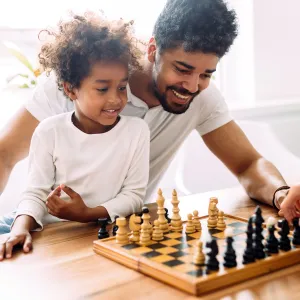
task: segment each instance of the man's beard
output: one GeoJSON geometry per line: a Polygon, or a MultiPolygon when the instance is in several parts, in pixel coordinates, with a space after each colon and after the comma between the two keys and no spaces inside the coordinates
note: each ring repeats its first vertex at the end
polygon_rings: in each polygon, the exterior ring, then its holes
{"type": "Polygon", "coordinates": [[[165,93],[160,93],[156,83],[154,79],[153,82],[153,88],[155,97],[159,100],[160,103],[164,110],[170,113],[175,114],[180,114],[184,113],[189,109],[190,105],[194,99],[194,98],[201,92],[199,91],[195,93],[191,93],[185,89],[172,86],[168,86],[165,93]],[[167,95],[166,95],[168,90],[169,90],[173,93],[171,90],[174,90],[182,95],[187,96],[192,96],[191,100],[188,103],[184,105],[176,103],[169,104],[167,100],[167,95]]]}

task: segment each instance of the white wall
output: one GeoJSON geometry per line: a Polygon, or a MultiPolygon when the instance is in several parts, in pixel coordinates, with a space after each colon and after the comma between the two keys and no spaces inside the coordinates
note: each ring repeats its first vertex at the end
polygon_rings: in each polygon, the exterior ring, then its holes
{"type": "Polygon", "coordinates": [[[256,91],[255,93],[256,101],[263,101],[284,100],[290,98],[297,98],[300,100],[299,75],[300,65],[300,38],[299,34],[300,22],[300,0],[253,0],[254,22],[254,45],[255,83],[256,91]]]}

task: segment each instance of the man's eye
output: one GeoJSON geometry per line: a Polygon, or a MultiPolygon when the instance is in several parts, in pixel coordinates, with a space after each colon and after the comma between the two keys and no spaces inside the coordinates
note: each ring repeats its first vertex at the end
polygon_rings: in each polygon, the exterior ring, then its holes
{"type": "Polygon", "coordinates": [[[125,91],[127,87],[125,85],[124,87],[120,87],[119,90],[121,91],[125,91]]]}
{"type": "Polygon", "coordinates": [[[201,77],[206,79],[207,78],[211,78],[212,75],[206,74],[202,74],[201,77]]]}
{"type": "Polygon", "coordinates": [[[97,89],[97,91],[102,92],[102,93],[107,91],[109,89],[107,88],[103,88],[101,89],[97,89]]]}
{"type": "Polygon", "coordinates": [[[190,72],[188,70],[184,70],[177,67],[175,67],[176,71],[178,71],[178,72],[183,74],[187,74],[190,72]]]}

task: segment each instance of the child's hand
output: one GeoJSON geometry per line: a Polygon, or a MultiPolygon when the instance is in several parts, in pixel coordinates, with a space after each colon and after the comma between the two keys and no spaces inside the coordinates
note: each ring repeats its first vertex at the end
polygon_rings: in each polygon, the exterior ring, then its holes
{"type": "Polygon", "coordinates": [[[78,194],[70,188],[64,185],[60,185],[53,191],[49,195],[46,202],[46,205],[50,214],[61,219],[71,220],[69,221],[85,222],[86,217],[87,207],[83,201],[80,195],[78,194]],[[66,194],[70,196],[69,200],[65,201],[60,198],[61,194],[62,189],[66,194]]]}
{"type": "Polygon", "coordinates": [[[0,241],[0,261],[4,259],[5,258],[10,258],[12,257],[13,249],[16,245],[23,245],[23,251],[24,253],[28,253],[32,248],[32,238],[28,230],[22,229],[13,229],[10,233],[2,235],[0,241]]]}
{"type": "Polygon", "coordinates": [[[281,216],[285,218],[289,223],[291,223],[293,219],[299,217],[300,215],[300,185],[296,185],[291,187],[288,194],[284,199],[280,205],[279,217],[280,216],[281,216]]]}

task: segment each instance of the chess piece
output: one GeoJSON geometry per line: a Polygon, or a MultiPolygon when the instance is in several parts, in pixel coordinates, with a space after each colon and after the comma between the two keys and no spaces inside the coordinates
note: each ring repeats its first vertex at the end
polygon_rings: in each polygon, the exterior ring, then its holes
{"type": "Polygon", "coordinates": [[[163,240],[164,236],[163,238],[163,232],[160,227],[160,224],[158,220],[155,220],[154,223],[154,229],[152,235],[152,240],[157,241],[163,240]]]}
{"type": "Polygon", "coordinates": [[[115,226],[114,224],[112,232],[113,236],[115,236],[118,229],[118,225],[117,227],[116,222],[117,218],[119,218],[119,216],[116,216],[115,219],[115,226]]]}
{"type": "Polygon", "coordinates": [[[247,245],[243,255],[243,264],[247,264],[251,263],[255,261],[255,258],[253,246],[253,234],[252,217],[250,217],[248,221],[248,225],[246,235],[247,233],[247,237],[246,244],[247,245]]]}
{"type": "Polygon", "coordinates": [[[288,237],[290,229],[289,230],[289,225],[287,221],[288,220],[283,219],[278,222],[278,226],[280,229],[278,233],[280,235],[279,242],[279,248],[284,251],[287,251],[291,250],[291,243],[289,237],[288,237]]]}
{"type": "Polygon", "coordinates": [[[201,223],[198,216],[199,214],[200,213],[196,210],[194,210],[193,213],[193,223],[195,227],[196,231],[201,231],[202,229],[201,223]]]}
{"type": "Polygon", "coordinates": [[[209,272],[211,271],[215,271],[219,270],[219,261],[217,260],[217,256],[219,252],[217,242],[215,238],[212,238],[212,240],[206,242],[206,247],[210,248],[210,252],[207,253],[208,257],[209,257],[206,264],[208,273],[209,272]]]}
{"type": "Polygon", "coordinates": [[[272,217],[269,217],[267,221],[268,235],[267,239],[266,240],[266,248],[267,252],[269,255],[273,253],[278,253],[278,241],[274,234],[275,230],[276,219],[272,217]]]}
{"type": "Polygon", "coordinates": [[[293,237],[292,241],[293,245],[297,246],[300,245],[300,231],[299,218],[294,218],[293,221],[294,230],[293,237]]]}
{"type": "Polygon", "coordinates": [[[217,207],[218,202],[218,198],[216,197],[210,197],[210,202],[212,202],[216,204],[215,210],[216,216],[218,216],[219,210],[217,207]]]}
{"type": "Polygon", "coordinates": [[[209,206],[209,214],[207,222],[209,224],[206,226],[210,229],[215,228],[217,225],[218,220],[216,212],[216,203],[214,201],[210,201],[209,206]]]}
{"type": "Polygon", "coordinates": [[[139,244],[143,246],[146,246],[150,244],[151,242],[151,237],[149,231],[149,229],[147,225],[144,219],[144,221],[141,226],[141,231],[139,244]]]}
{"type": "Polygon", "coordinates": [[[185,233],[188,234],[194,233],[196,231],[195,226],[193,223],[193,219],[191,218],[193,218],[192,214],[188,214],[187,217],[188,218],[185,230],[185,233]]]}
{"type": "Polygon", "coordinates": [[[173,206],[173,208],[172,210],[173,214],[171,218],[171,230],[177,232],[181,232],[183,228],[182,223],[181,217],[179,214],[180,209],[178,208],[180,201],[178,200],[177,193],[175,190],[173,190],[172,195],[172,200],[171,202],[173,206]]]}
{"type": "Polygon", "coordinates": [[[140,233],[141,225],[140,226],[141,221],[141,217],[138,216],[134,214],[132,214],[129,220],[129,227],[131,231],[131,236],[129,238],[131,242],[139,242],[140,237],[140,233]]]}
{"type": "Polygon", "coordinates": [[[265,257],[265,255],[263,241],[264,238],[262,234],[263,229],[262,225],[264,221],[263,217],[262,216],[261,208],[258,206],[257,205],[255,212],[254,217],[253,215],[253,220],[255,224],[254,243],[254,250],[255,258],[257,259],[261,259],[265,257]]]}
{"type": "Polygon", "coordinates": [[[196,265],[204,265],[205,260],[205,256],[203,252],[203,244],[199,239],[196,243],[195,248],[195,252],[193,258],[193,263],[196,265]]]}
{"type": "Polygon", "coordinates": [[[101,227],[100,228],[98,232],[98,239],[102,239],[110,237],[109,236],[109,234],[106,228],[106,227],[108,223],[108,219],[106,218],[100,218],[102,219],[98,219],[98,221],[101,227]]]}
{"type": "Polygon", "coordinates": [[[116,224],[118,227],[118,229],[116,233],[116,243],[121,244],[125,244],[129,243],[129,240],[126,227],[127,223],[125,218],[124,217],[120,217],[116,220],[116,224]]]}
{"type": "Polygon", "coordinates": [[[219,211],[218,214],[217,230],[218,229],[224,231],[226,227],[226,224],[224,220],[224,213],[223,211],[219,211]]]}
{"type": "Polygon", "coordinates": [[[169,231],[169,227],[167,219],[165,217],[165,213],[166,213],[164,208],[164,204],[165,200],[162,194],[162,192],[160,188],[158,191],[158,196],[156,201],[158,208],[157,212],[158,218],[159,224],[160,222],[160,227],[164,233],[170,232],[169,231]]]}
{"type": "Polygon", "coordinates": [[[163,208],[165,209],[165,217],[168,223],[168,225],[171,221],[171,220],[168,215],[168,209],[167,208],[163,208]]]}
{"type": "Polygon", "coordinates": [[[227,245],[226,250],[224,256],[224,261],[223,265],[228,268],[236,267],[237,266],[236,255],[235,251],[233,247],[233,240],[234,242],[233,235],[233,229],[231,228],[227,228],[225,232],[226,237],[227,235],[226,241],[227,245]]]}
{"type": "Polygon", "coordinates": [[[144,224],[144,222],[146,226],[145,228],[149,231],[150,237],[151,239],[152,231],[152,226],[150,222],[150,218],[151,218],[149,213],[149,209],[147,207],[143,207],[142,212],[143,212],[142,217],[143,222],[141,223],[144,224]]]}

